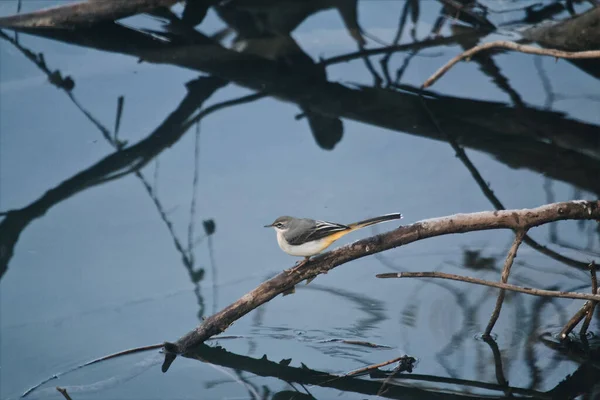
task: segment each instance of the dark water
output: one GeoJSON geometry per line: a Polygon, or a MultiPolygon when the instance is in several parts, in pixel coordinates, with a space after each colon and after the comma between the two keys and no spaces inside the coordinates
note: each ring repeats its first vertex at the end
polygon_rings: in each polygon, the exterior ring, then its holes
{"type": "MultiPolygon", "coordinates": [[[[268,57],[280,45],[286,54],[282,61],[225,60],[208,52],[203,44],[189,45],[182,58],[205,69],[178,65],[165,46],[154,44],[153,61],[137,62],[148,42],[105,31],[97,49],[21,33],[15,46],[13,32],[5,30],[0,46],[0,210],[18,210],[0,219],[0,233],[8,267],[0,282],[1,342],[0,396],[12,400],[40,381],[92,359],[124,349],[175,340],[212,314],[296,261],[278,249],[273,231],[261,227],[284,213],[346,223],[386,213],[403,212],[405,224],[432,217],[495,209],[415,96],[414,89],[451,57],[480,41],[515,40],[525,12],[492,13],[487,17],[500,28],[491,34],[445,18],[440,35],[469,34],[468,38],[419,50],[388,52],[389,81],[380,62],[386,52],[368,58],[381,81],[379,87],[363,58],[355,56],[320,69],[314,62],[358,51],[337,9],[308,12],[287,43],[266,39],[251,41],[245,51],[268,57]],[[73,79],[75,86],[68,96],[24,52],[43,53],[46,67],[73,79]],[[141,150],[124,156],[111,145],[97,125],[105,126],[113,145],[118,98],[124,96],[118,139],[141,150]],[[186,128],[180,128],[199,112],[222,102],[257,93],[262,88],[272,94],[217,109],[186,128]],[[298,118],[308,104],[328,114],[298,118]],[[312,77],[313,87],[300,80],[279,81],[294,74],[312,77]],[[208,236],[202,221],[214,221],[216,231],[208,236]],[[137,176],[131,170],[139,156],[145,163],[137,176]],[[412,86],[412,93],[393,85],[412,86]],[[95,164],[114,153],[107,163],[95,164]]],[[[377,398],[383,377],[335,379],[323,374],[341,374],[407,354],[418,360],[412,372],[388,381],[380,396],[398,398],[504,397],[508,393],[535,398],[565,398],[598,395],[598,360],[548,344],[583,302],[564,299],[553,300],[509,293],[494,331],[495,343],[480,340],[496,300],[497,289],[439,280],[378,280],[375,274],[398,271],[443,271],[497,281],[513,234],[504,230],[433,238],[345,264],[285,297],[280,296],[236,322],[225,334],[238,337],[206,342],[223,349],[200,349],[196,359],[179,357],[165,375],[161,371],[162,354],[151,351],[102,362],[65,375],[30,394],[31,398],[63,398],[53,387],[65,386],[74,399],[290,398],[307,390],[316,398],[377,398]],[[371,342],[386,347],[372,348],[336,340],[371,342]],[[578,380],[558,385],[572,373],[578,380]]],[[[430,107],[446,133],[460,141],[471,161],[507,209],[529,208],[556,201],[597,198],[600,191],[600,84],[592,73],[564,60],[507,52],[459,64],[431,88],[430,107]]],[[[363,0],[358,3],[358,22],[369,35],[391,45],[404,11],[409,10],[399,44],[429,38],[442,9],[438,1],[391,1],[363,0]]],[[[589,291],[589,273],[558,262],[523,244],[509,280],[514,284],[547,289],[589,291]]],[[[584,262],[599,260],[600,238],[595,222],[563,222],[531,230],[531,237],[566,256],[584,262]]],[[[227,26],[212,8],[197,30],[208,36],[227,26]]],[[[123,20],[126,25],[164,31],[162,23],[145,14],[123,20]]],[[[230,24],[251,39],[254,26],[234,7],[230,24]]],[[[390,223],[350,234],[333,247],[395,227],[390,223]]],[[[21,13],[62,3],[24,0],[21,13]]],[[[485,2],[497,10],[530,5],[534,2],[485,2]]],[[[15,14],[17,1],[0,2],[1,15],[15,14]]],[[[577,13],[589,8],[588,2],[575,2],[577,13]]],[[[383,45],[367,38],[367,49],[383,45]]],[[[599,326],[591,323],[592,344],[599,326]]],[[[569,16],[563,8],[553,18],[569,16]]]]}

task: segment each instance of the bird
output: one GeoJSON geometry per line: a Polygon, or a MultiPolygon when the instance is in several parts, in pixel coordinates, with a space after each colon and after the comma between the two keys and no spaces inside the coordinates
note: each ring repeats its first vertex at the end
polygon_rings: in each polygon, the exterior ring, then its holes
{"type": "Polygon", "coordinates": [[[313,256],[319,254],[333,243],[342,237],[356,230],[372,225],[388,221],[400,219],[403,217],[401,213],[393,213],[376,217],[345,225],[337,223],[311,219],[307,218],[297,218],[290,216],[280,216],[272,223],[264,226],[265,228],[272,227],[276,232],[278,245],[284,252],[292,256],[305,257],[293,269],[303,266],[313,256]]]}

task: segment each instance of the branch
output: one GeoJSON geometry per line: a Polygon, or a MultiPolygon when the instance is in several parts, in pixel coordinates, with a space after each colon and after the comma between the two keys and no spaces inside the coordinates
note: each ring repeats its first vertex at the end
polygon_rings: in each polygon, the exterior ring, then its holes
{"type": "Polygon", "coordinates": [[[21,14],[0,18],[0,26],[8,28],[70,28],[91,26],[103,22],[117,20],[137,14],[147,12],[160,7],[170,7],[181,0],[132,0],[120,1],[112,0],[110,1],[85,1],[47,8],[29,13],[21,14]]]}
{"type": "Polygon", "coordinates": [[[578,51],[597,50],[600,42],[600,31],[597,26],[600,21],[600,7],[598,2],[594,0],[596,4],[587,11],[572,18],[565,19],[554,23],[537,24],[521,32],[524,38],[531,41],[534,41],[544,47],[564,50],[569,51],[578,51]]]}
{"type": "Polygon", "coordinates": [[[495,41],[476,46],[460,54],[452,59],[439,69],[423,83],[422,88],[426,88],[430,86],[434,83],[457,63],[464,59],[468,59],[478,52],[492,48],[500,47],[518,51],[523,53],[550,56],[557,58],[576,59],[600,58],[600,50],[573,52],[562,51],[553,49],[544,49],[532,46],[518,44],[513,42],[505,41],[495,41]]]}
{"type": "MultiPolygon", "coordinates": [[[[571,331],[585,318],[580,331],[581,336],[585,335],[589,326],[595,308],[596,302],[594,301],[588,300],[571,318],[560,332],[559,337],[561,341],[566,340],[571,331]]],[[[597,288],[598,289],[596,273],[595,263],[592,261],[589,266],[591,276],[592,288],[591,294],[598,294],[597,288]]]]}
{"type": "Polygon", "coordinates": [[[527,294],[537,296],[546,297],[565,298],[600,301],[600,294],[590,294],[574,292],[555,291],[523,287],[505,283],[490,281],[469,277],[439,272],[402,272],[400,273],[387,273],[375,275],[378,278],[417,278],[421,277],[430,278],[439,278],[466,282],[480,285],[493,287],[527,294]]]}
{"type": "MultiPolygon", "coordinates": [[[[585,335],[591,322],[597,303],[598,302],[591,302],[590,307],[580,331],[580,335],[585,335]]],[[[594,262],[590,263],[590,270],[592,286],[592,294],[598,294],[598,285],[596,273],[596,266],[594,262]]]]}
{"type": "Polygon", "coordinates": [[[66,400],[72,400],[72,399],[67,392],[67,390],[63,388],[57,386],[56,389],[57,391],[61,393],[66,400]]]}
{"type": "Polygon", "coordinates": [[[400,357],[380,363],[371,365],[349,372],[344,375],[346,377],[365,374],[367,372],[378,369],[378,368],[402,361],[407,363],[411,365],[415,362],[415,358],[405,355],[400,357]]]}
{"type": "MultiPolygon", "coordinates": [[[[283,272],[263,283],[224,309],[208,318],[199,326],[173,343],[165,342],[165,361],[163,365],[163,372],[167,371],[177,354],[186,353],[212,336],[223,332],[234,322],[256,308],[277,296],[292,289],[296,284],[329,271],[338,266],[359,258],[427,238],[449,234],[496,229],[526,230],[550,222],[572,219],[600,219],[600,201],[572,201],[546,205],[532,209],[493,211],[454,215],[420,221],[408,226],[402,226],[389,232],[361,240],[316,257],[310,260],[302,267],[290,273],[283,272]]],[[[578,298],[598,300],[600,295],[582,294],[574,294],[578,298]]],[[[512,289],[513,285],[495,286],[512,289]]]]}
{"type": "Polygon", "coordinates": [[[585,318],[587,314],[590,310],[591,306],[594,303],[591,301],[587,301],[571,318],[565,325],[561,331],[559,335],[560,341],[564,341],[575,327],[585,318]]]}
{"type": "MultiPolygon", "coordinates": [[[[526,234],[526,231],[522,230],[517,232],[513,243],[509,251],[502,270],[501,279],[501,283],[507,283],[511,268],[517,253],[518,249],[526,234]]],[[[492,330],[500,314],[505,296],[505,291],[501,290],[498,296],[495,308],[489,321],[484,334],[485,337],[489,337],[492,330]]]]}

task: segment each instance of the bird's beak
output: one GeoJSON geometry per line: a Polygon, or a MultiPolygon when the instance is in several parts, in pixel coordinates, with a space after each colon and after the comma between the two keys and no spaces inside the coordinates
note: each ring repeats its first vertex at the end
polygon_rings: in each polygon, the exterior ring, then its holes
{"type": "Polygon", "coordinates": [[[263,226],[266,228],[268,227],[272,227],[274,225],[270,224],[268,225],[263,226]]]}

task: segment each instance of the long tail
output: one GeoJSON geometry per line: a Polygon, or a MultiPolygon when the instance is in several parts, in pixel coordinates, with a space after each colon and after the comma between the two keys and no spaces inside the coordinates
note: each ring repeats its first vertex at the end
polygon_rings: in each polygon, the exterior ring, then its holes
{"type": "Polygon", "coordinates": [[[381,216],[368,219],[347,225],[353,230],[359,229],[361,228],[372,225],[387,221],[401,219],[403,214],[397,213],[391,213],[393,214],[388,214],[381,216]]]}

